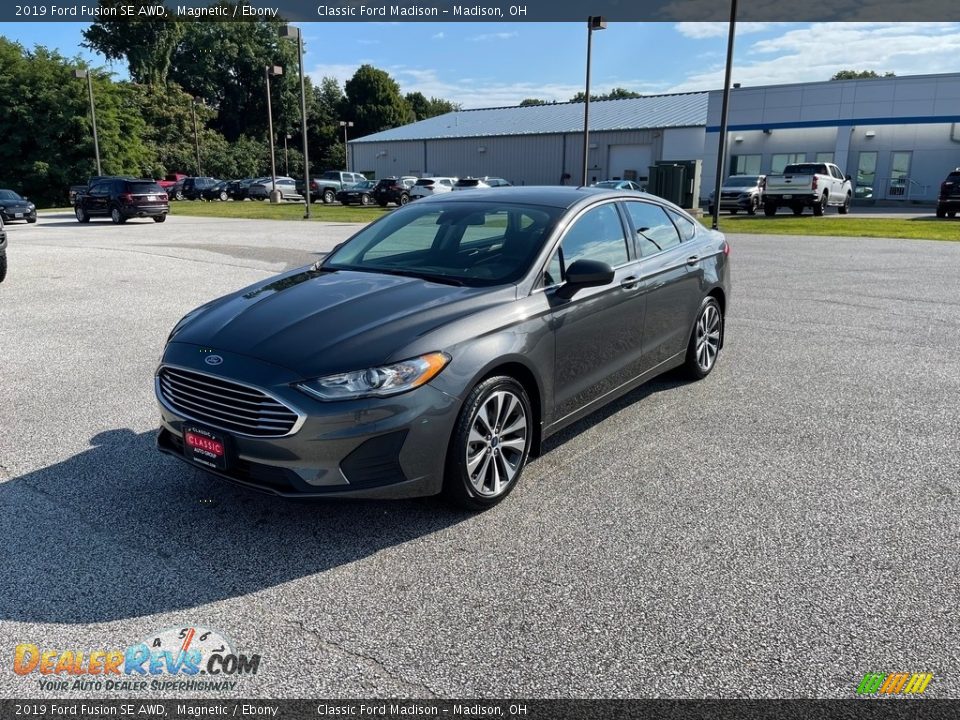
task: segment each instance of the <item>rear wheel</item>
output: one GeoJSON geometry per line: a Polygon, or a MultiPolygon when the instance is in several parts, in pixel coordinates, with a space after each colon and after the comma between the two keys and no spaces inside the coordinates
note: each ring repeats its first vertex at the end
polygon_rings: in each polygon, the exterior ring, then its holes
{"type": "Polygon", "coordinates": [[[111,212],[111,218],[114,224],[123,224],[126,222],[126,218],[121,214],[118,208],[113,208],[111,212]]]}
{"type": "Polygon", "coordinates": [[[512,491],[518,482],[529,455],[533,436],[533,415],[527,393],[520,383],[508,376],[496,376],[482,382],[474,388],[468,396],[456,424],[448,452],[443,493],[449,500],[462,507],[472,510],[483,510],[497,504],[512,491]]]}
{"type": "Polygon", "coordinates": [[[387,206],[387,202],[385,201],[378,201],[378,205],[382,208],[384,208],[387,206]]]}
{"type": "Polygon", "coordinates": [[[778,207],[774,204],[769,202],[764,204],[764,216],[771,217],[775,215],[778,207]]]}
{"type": "Polygon", "coordinates": [[[936,216],[939,218],[945,218],[947,214],[945,210],[941,208],[938,208],[936,212],[936,216]]]}
{"type": "Polygon", "coordinates": [[[335,195],[333,191],[328,189],[323,192],[322,198],[323,204],[332,204],[335,200],[335,195]]]}
{"type": "Polygon", "coordinates": [[[82,206],[78,205],[75,208],[75,215],[77,219],[81,223],[88,223],[90,219],[89,215],[85,211],[82,206]]]}
{"type": "Polygon", "coordinates": [[[164,213],[163,215],[159,215],[153,216],[153,220],[157,223],[161,223],[165,221],[166,220],[166,216],[164,213]]]}
{"type": "Polygon", "coordinates": [[[948,211],[947,214],[949,218],[955,218],[957,214],[957,212],[955,211],[948,211]]]}
{"type": "Polygon", "coordinates": [[[845,197],[844,203],[838,208],[838,212],[845,215],[849,213],[851,202],[851,196],[848,192],[845,197]]]}
{"type": "Polygon", "coordinates": [[[719,304],[714,297],[708,296],[702,303],[689,340],[684,369],[685,373],[692,379],[697,380],[704,378],[711,372],[716,363],[723,339],[723,325],[724,321],[719,304]]]}
{"type": "Polygon", "coordinates": [[[828,196],[825,192],[821,197],[818,202],[813,205],[813,212],[815,216],[823,216],[828,203],[828,196]]]}

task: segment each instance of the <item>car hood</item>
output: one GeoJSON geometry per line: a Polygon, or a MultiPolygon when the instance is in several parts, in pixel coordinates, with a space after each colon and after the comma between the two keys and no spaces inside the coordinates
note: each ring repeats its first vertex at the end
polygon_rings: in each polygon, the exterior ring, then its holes
{"type": "Polygon", "coordinates": [[[0,206],[6,209],[19,208],[28,208],[30,204],[30,201],[19,199],[0,199],[0,206]]]}
{"type": "Polygon", "coordinates": [[[414,278],[364,272],[315,270],[310,266],[267,280],[205,305],[175,329],[172,340],[250,356],[290,369],[305,378],[374,366],[402,358],[395,355],[415,339],[458,318],[515,298],[515,286],[495,288],[457,287],[414,278]]]}

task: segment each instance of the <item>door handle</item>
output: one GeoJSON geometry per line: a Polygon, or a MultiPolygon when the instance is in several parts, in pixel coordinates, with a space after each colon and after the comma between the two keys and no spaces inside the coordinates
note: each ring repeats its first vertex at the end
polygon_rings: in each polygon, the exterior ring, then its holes
{"type": "Polygon", "coordinates": [[[622,280],[620,284],[622,288],[629,290],[635,289],[638,285],[640,281],[639,277],[634,276],[630,276],[622,280]]]}
{"type": "Polygon", "coordinates": [[[686,264],[690,266],[692,266],[696,264],[699,260],[699,256],[694,255],[687,258],[686,264]]]}

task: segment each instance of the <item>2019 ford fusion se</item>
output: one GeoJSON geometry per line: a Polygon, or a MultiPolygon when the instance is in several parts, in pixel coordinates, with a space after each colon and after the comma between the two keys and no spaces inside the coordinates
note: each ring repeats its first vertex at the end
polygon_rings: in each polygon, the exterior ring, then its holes
{"type": "Polygon", "coordinates": [[[162,418],[158,449],[235,482],[286,496],[405,497],[443,493],[460,505],[479,510],[501,501],[517,484],[527,460],[544,438],[655,376],[681,365],[694,380],[712,372],[722,346],[729,289],[729,247],[722,234],[706,229],[679,208],[652,196],[593,188],[519,187],[438,195],[401,208],[360,230],[319,262],[222,297],[192,311],[172,329],[154,381],[162,418]]]}

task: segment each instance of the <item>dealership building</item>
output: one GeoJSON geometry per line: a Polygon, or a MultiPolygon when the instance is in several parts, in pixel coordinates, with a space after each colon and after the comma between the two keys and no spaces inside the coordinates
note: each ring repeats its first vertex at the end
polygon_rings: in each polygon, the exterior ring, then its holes
{"type": "MultiPolygon", "coordinates": [[[[861,200],[934,201],[946,172],[960,165],[960,73],[735,88],[731,91],[728,123],[727,174],[768,174],[780,172],[787,163],[809,161],[833,162],[855,179],[855,196],[861,200]]],[[[350,168],[376,178],[394,175],[501,176],[516,184],[577,184],[582,170],[583,103],[561,103],[548,105],[457,111],[350,141],[350,168]]],[[[672,94],[591,103],[587,179],[647,179],[649,166],[662,162],[701,161],[700,200],[710,191],[716,170],[722,91],[672,94]]]]}

